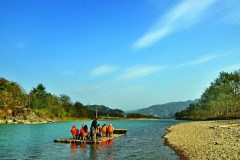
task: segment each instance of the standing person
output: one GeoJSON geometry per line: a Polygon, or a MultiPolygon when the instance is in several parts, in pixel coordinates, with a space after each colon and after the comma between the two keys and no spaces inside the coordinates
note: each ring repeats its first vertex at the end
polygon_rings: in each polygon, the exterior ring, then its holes
{"type": "Polygon", "coordinates": [[[91,140],[95,143],[96,143],[96,136],[97,122],[97,118],[95,118],[92,122],[90,130],[91,130],[90,133],[91,140]]]}

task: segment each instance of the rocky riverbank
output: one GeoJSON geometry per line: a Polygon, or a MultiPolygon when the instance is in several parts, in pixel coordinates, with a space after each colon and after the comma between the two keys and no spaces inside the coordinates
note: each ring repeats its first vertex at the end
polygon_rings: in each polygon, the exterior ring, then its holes
{"type": "Polygon", "coordinates": [[[199,160],[208,160],[206,159],[216,160],[214,159],[221,160],[230,159],[234,160],[239,159],[240,155],[240,120],[226,120],[222,121],[209,121],[191,122],[183,123],[169,127],[168,130],[170,131],[164,136],[166,144],[173,148],[182,159],[199,160]]]}
{"type": "Polygon", "coordinates": [[[30,108],[19,107],[15,107],[14,110],[9,109],[5,112],[1,112],[0,120],[0,124],[3,123],[21,123],[25,124],[38,123],[48,123],[53,121],[51,120],[46,120],[37,116],[30,108]]]}

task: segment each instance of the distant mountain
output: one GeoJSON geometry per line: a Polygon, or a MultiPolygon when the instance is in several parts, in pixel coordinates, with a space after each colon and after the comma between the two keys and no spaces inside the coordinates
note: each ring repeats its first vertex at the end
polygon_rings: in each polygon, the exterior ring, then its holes
{"type": "Polygon", "coordinates": [[[184,109],[189,106],[189,104],[197,102],[199,100],[193,100],[195,101],[189,100],[188,101],[182,102],[172,102],[164,104],[159,105],[154,105],[147,108],[140,109],[138,110],[128,111],[128,113],[138,113],[148,115],[152,115],[156,116],[160,118],[173,118],[175,117],[175,113],[180,111],[184,109]]]}
{"type": "Polygon", "coordinates": [[[119,109],[112,109],[103,105],[88,105],[88,108],[94,111],[96,111],[96,107],[97,109],[98,115],[101,116],[107,116],[120,117],[124,117],[126,115],[125,112],[119,109]]]}

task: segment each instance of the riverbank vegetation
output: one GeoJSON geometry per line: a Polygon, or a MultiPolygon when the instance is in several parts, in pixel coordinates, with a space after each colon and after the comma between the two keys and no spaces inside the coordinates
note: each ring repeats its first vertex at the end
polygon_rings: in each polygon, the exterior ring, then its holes
{"type": "Polygon", "coordinates": [[[216,78],[214,82],[212,82],[210,86],[205,90],[198,102],[189,105],[189,107],[184,110],[180,112],[176,113],[176,118],[179,119],[200,120],[219,119],[233,119],[240,118],[240,70],[229,73],[225,72],[220,73],[218,78],[216,78]]]}
{"type": "Polygon", "coordinates": [[[140,118],[149,119],[158,119],[160,118],[152,115],[145,115],[137,113],[129,113],[128,115],[127,113],[127,118],[134,119],[142,119],[140,118]]]}
{"type": "MultiPolygon", "coordinates": [[[[37,116],[44,119],[61,120],[65,120],[88,119],[93,119],[96,115],[96,108],[97,110],[97,117],[105,117],[106,119],[114,118],[112,119],[119,118],[127,118],[127,115],[122,110],[118,109],[111,109],[102,105],[85,105],[78,101],[72,102],[71,98],[68,95],[64,94],[57,96],[53,94],[46,91],[46,87],[42,84],[39,84],[35,87],[27,94],[22,87],[18,83],[10,81],[4,78],[0,78],[0,119],[6,119],[6,117],[13,117],[19,113],[19,108],[26,108],[30,109],[35,112],[37,116]]],[[[146,118],[146,116],[139,114],[137,118],[146,118]]],[[[130,114],[130,118],[133,118],[130,114]]]]}

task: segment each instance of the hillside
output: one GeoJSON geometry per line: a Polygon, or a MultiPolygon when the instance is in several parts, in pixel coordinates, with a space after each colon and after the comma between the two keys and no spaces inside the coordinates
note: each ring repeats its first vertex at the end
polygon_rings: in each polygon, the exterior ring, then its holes
{"type": "Polygon", "coordinates": [[[103,105],[88,105],[88,108],[94,111],[96,111],[96,107],[97,109],[98,114],[99,116],[103,116],[118,117],[123,117],[127,114],[123,113],[125,112],[119,109],[112,109],[103,105]]]}
{"type": "Polygon", "coordinates": [[[148,115],[152,115],[156,116],[160,118],[173,118],[175,117],[175,113],[187,108],[189,105],[190,104],[195,102],[198,100],[191,101],[193,100],[187,100],[189,101],[181,102],[172,102],[164,104],[159,105],[154,105],[147,108],[139,109],[140,110],[129,111],[129,113],[138,113],[148,115]]]}
{"type": "Polygon", "coordinates": [[[79,119],[93,119],[95,116],[96,107],[98,111],[98,116],[109,119],[114,118],[155,118],[155,117],[137,114],[132,114],[127,116],[122,110],[118,109],[112,109],[103,105],[83,105],[80,101],[73,102],[69,96],[65,94],[61,94],[60,96],[47,92],[46,88],[43,84],[39,84],[35,87],[28,93],[16,82],[10,81],[4,78],[0,78],[0,123],[45,123],[55,121],[79,119]]]}
{"type": "MultiPolygon", "coordinates": [[[[54,120],[58,121],[59,120],[65,120],[80,119],[78,118],[85,119],[91,119],[95,117],[95,111],[94,111],[81,103],[77,101],[73,103],[69,96],[65,94],[61,94],[60,96],[47,92],[46,88],[43,84],[39,84],[35,87],[27,94],[24,89],[16,82],[10,81],[4,78],[0,78],[0,123],[37,123],[48,122],[54,120]]],[[[114,110],[104,107],[98,107],[100,108],[105,108],[105,110],[109,110],[109,116],[117,116],[122,117],[124,112],[116,109],[114,110]]],[[[99,115],[104,115],[104,112],[103,113],[99,113],[99,115]]]]}

